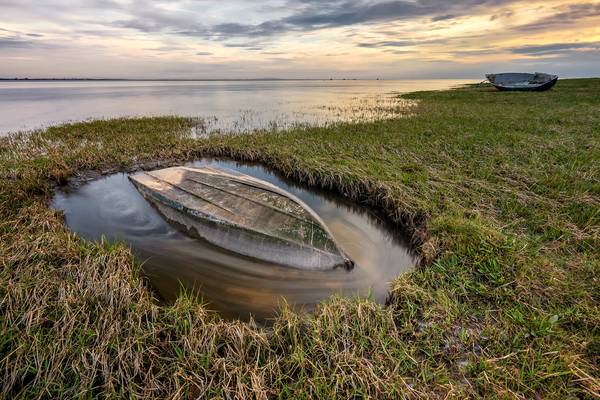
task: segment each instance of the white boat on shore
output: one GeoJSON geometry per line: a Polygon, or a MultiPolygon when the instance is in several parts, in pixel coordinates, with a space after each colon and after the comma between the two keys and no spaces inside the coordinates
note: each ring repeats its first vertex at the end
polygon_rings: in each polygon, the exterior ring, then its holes
{"type": "Polygon", "coordinates": [[[555,85],[558,80],[558,76],[537,72],[533,74],[525,73],[509,73],[489,74],[485,76],[493,86],[502,91],[545,91],[550,89],[555,85]]]}

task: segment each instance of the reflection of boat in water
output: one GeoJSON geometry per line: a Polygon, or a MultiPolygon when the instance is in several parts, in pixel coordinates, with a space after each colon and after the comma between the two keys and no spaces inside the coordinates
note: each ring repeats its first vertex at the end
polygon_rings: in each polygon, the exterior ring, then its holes
{"type": "Polygon", "coordinates": [[[344,254],[335,241],[331,233],[319,216],[298,198],[277,186],[250,176],[210,167],[193,168],[187,167],[174,167],[165,169],[135,174],[130,179],[146,199],[155,205],[165,218],[176,224],[185,226],[188,230],[213,244],[239,254],[277,264],[303,269],[329,269],[341,266],[350,268],[354,265],[344,254]]]}
{"type": "Polygon", "coordinates": [[[489,74],[485,77],[498,89],[504,91],[543,91],[551,89],[556,83],[559,76],[536,72],[535,74],[523,73],[511,73],[489,74]]]}

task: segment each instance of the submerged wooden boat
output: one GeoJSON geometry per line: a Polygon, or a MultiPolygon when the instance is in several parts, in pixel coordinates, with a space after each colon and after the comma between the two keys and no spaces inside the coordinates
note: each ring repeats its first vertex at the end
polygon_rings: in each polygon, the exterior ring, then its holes
{"type": "Polygon", "coordinates": [[[535,74],[521,73],[511,73],[489,74],[485,77],[498,89],[504,91],[543,91],[551,89],[556,83],[559,76],[536,72],[535,74]]]}
{"type": "Polygon", "coordinates": [[[304,203],[289,192],[262,180],[232,171],[227,171],[210,167],[193,168],[189,167],[174,167],[131,175],[130,179],[144,197],[152,203],[167,220],[217,246],[242,255],[269,262],[301,269],[329,269],[340,267],[352,268],[353,264],[345,255],[320,217],[304,203]]]}

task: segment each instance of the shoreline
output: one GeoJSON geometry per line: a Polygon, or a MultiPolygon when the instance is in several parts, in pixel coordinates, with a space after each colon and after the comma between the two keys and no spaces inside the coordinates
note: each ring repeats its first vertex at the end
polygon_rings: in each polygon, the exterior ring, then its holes
{"type": "Polygon", "coordinates": [[[352,120],[389,118],[401,112],[402,104],[398,104],[397,93],[426,89],[432,90],[445,89],[468,83],[468,81],[446,80],[422,81],[271,81],[187,82],[97,81],[6,83],[0,90],[0,113],[6,116],[0,123],[0,135],[4,136],[10,132],[36,130],[71,122],[82,122],[96,119],[175,115],[205,120],[199,130],[227,132],[233,130],[247,132],[257,129],[292,128],[296,124],[321,125],[352,120]]]}

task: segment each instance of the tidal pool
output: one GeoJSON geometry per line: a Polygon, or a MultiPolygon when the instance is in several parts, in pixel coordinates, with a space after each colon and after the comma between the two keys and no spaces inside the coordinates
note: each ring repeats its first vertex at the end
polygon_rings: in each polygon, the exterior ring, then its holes
{"type": "Polygon", "coordinates": [[[261,322],[275,315],[283,300],[294,308],[310,311],[320,302],[333,294],[348,296],[369,296],[379,302],[385,302],[391,281],[400,274],[413,268],[415,260],[403,235],[376,213],[333,194],[296,184],[258,165],[210,159],[184,164],[194,166],[210,166],[229,169],[262,179],[278,186],[297,196],[319,214],[344,250],[357,265],[350,271],[341,268],[325,271],[304,271],[246,258],[214,246],[200,239],[188,237],[170,224],[142,197],[124,173],[113,174],[76,187],[66,187],[57,191],[51,206],[64,212],[67,225],[81,236],[91,240],[98,240],[104,235],[110,240],[120,240],[128,244],[142,265],[143,272],[159,295],[167,302],[175,300],[182,290],[193,291],[201,295],[210,307],[228,318],[255,319],[261,322]]]}

